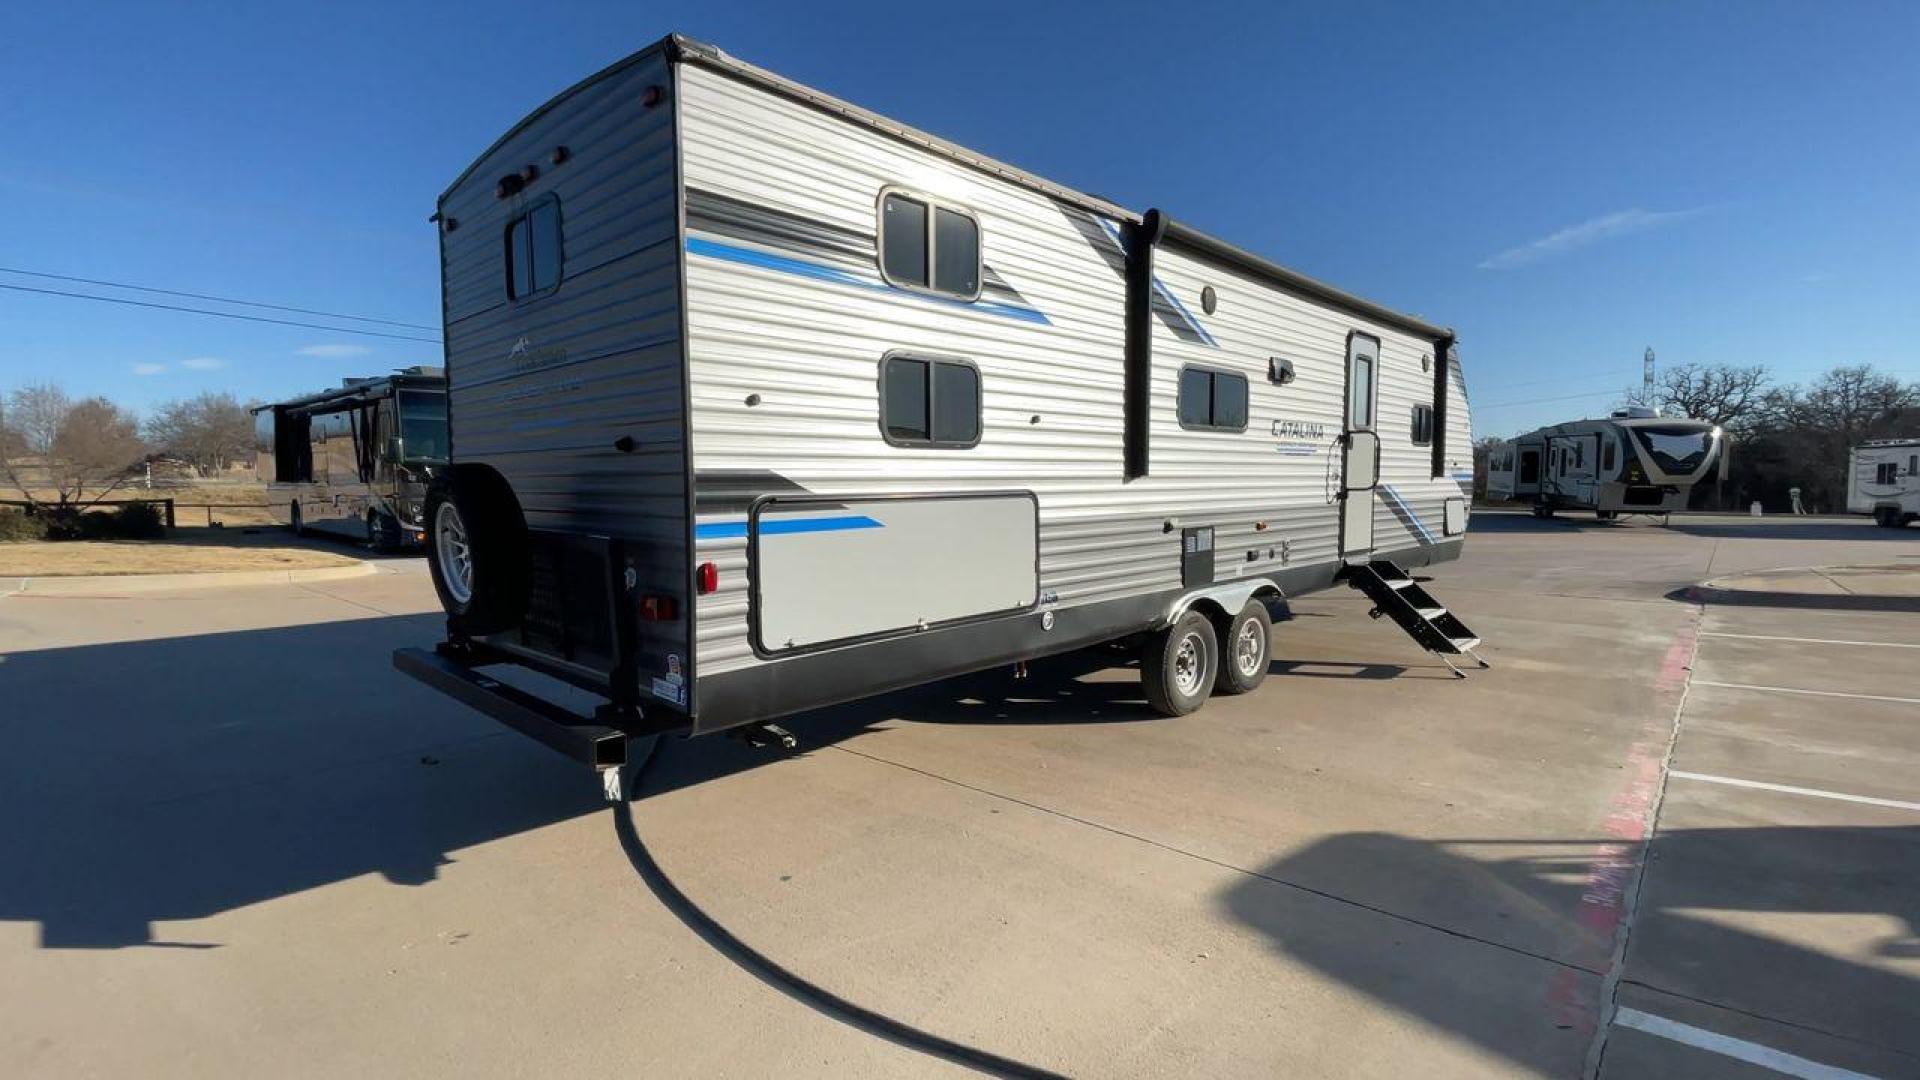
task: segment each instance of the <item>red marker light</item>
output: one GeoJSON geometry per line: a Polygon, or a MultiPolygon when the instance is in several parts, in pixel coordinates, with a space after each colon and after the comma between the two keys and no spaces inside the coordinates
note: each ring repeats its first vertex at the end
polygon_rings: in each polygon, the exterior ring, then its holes
{"type": "Polygon", "coordinates": [[[697,567],[697,590],[702,595],[716,592],[718,585],[718,573],[716,564],[712,562],[706,562],[697,567]]]}

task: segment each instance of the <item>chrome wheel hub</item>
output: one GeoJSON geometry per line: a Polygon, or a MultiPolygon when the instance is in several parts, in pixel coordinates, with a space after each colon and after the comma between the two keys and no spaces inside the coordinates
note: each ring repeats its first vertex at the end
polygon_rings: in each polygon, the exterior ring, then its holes
{"type": "Polygon", "coordinates": [[[1195,694],[1200,689],[1206,666],[1206,647],[1197,634],[1189,633],[1182,637],[1176,647],[1173,662],[1173,679],[1176,689],[1184,696],[1195,694]]]}
{"type": "Polygon", "coordinates": [[[1240,675],[1250,678],[1257,675],[1264,662],[1266,643],[1260,624],[1254,620],[1246,620],[1235,636],[1234,647],[1235,665],[1240,675]]]}
{"type": "Polygon", "coordinates": [[[456,602],[464,605],[472,599],[473,577],[472,556],[469,537],[462,518],[453,503],[447,501],[439,507],[435,517],[434,528],[435,550],[447,591],[456,602]]]}

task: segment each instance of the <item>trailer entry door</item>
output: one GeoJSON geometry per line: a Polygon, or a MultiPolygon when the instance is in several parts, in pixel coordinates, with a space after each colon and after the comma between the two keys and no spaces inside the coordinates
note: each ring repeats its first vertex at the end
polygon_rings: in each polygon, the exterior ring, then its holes
{"type": "Polygon", "coordinates": [[[1379,343],[1373,338],[1357,334],[1349,337],[1340,522],[1341,555],[1348,564],[1369,562],[1374,548],[1373,530],[1374,492],[1379,480],[1379,439],[1374,429],[1379,343]]]}

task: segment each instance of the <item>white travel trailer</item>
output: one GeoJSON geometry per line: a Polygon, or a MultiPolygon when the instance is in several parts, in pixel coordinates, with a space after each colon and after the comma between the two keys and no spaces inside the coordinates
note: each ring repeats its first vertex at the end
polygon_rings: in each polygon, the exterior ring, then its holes
{"type": "Polygon", "coordinates": [[[453,463],[429,503],[433,574],[449,617],[449,640],[434,651],[401,650],[396,666],[557,747],[603,766],[620,758],[626,735],[665,728],[707,732],[1105,641],[1143,639],[1146,695],[1168,714],[1259,684],[1268,669],[1268,602],[1348,581],[1435,652],[1464,656],[1478,641],[1401,569],[1457,558],[1466,534],[1471,435],[1453,332],[1319,283],[1151,211],[1141,214],[1057,185],[673,36],[569,88],[506,133],[438,200],[453,463]],[[592,723],[474,670],[490,663],[528,666],[608,698],[592,723]]]}
{"type": "Polygon", "coordinates": [[[1920,439],[1872,441],[1852,449],[1849,456],[1848,510],[1852,513],[1871,514],[1879,525],[1898,528],[1920,517],[1920,439]]]}
{"type": "Polygon", "coordinates": [[[1630,408],[1616,411],[1610,419],[1576,421],[1539,429],[1491,448],[1488,464],[1489,496],[1531,503],[1534,516],[1547,517],[1562,509],[1591,509],[1603,521],[1624,514],[1666,514],[1686,507],[1690,490],[1718,464],[1724,474],[1726,449],[1724,432],[1707,421],[1662,417],[1654,409],[1630,408]]]}

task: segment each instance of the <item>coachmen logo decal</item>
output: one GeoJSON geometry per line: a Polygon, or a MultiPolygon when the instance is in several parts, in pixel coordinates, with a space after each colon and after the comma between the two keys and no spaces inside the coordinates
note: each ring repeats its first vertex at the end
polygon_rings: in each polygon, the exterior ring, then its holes
{"type": "Polygon", "coordinates": [[[509,352],[507,359],[510,365],[524,369],[534,369],[565,361],[568,351],[562,346],[552,346],[540,348],[533,347],[529,339],[523,336],[516,343],[509,352]]]}

